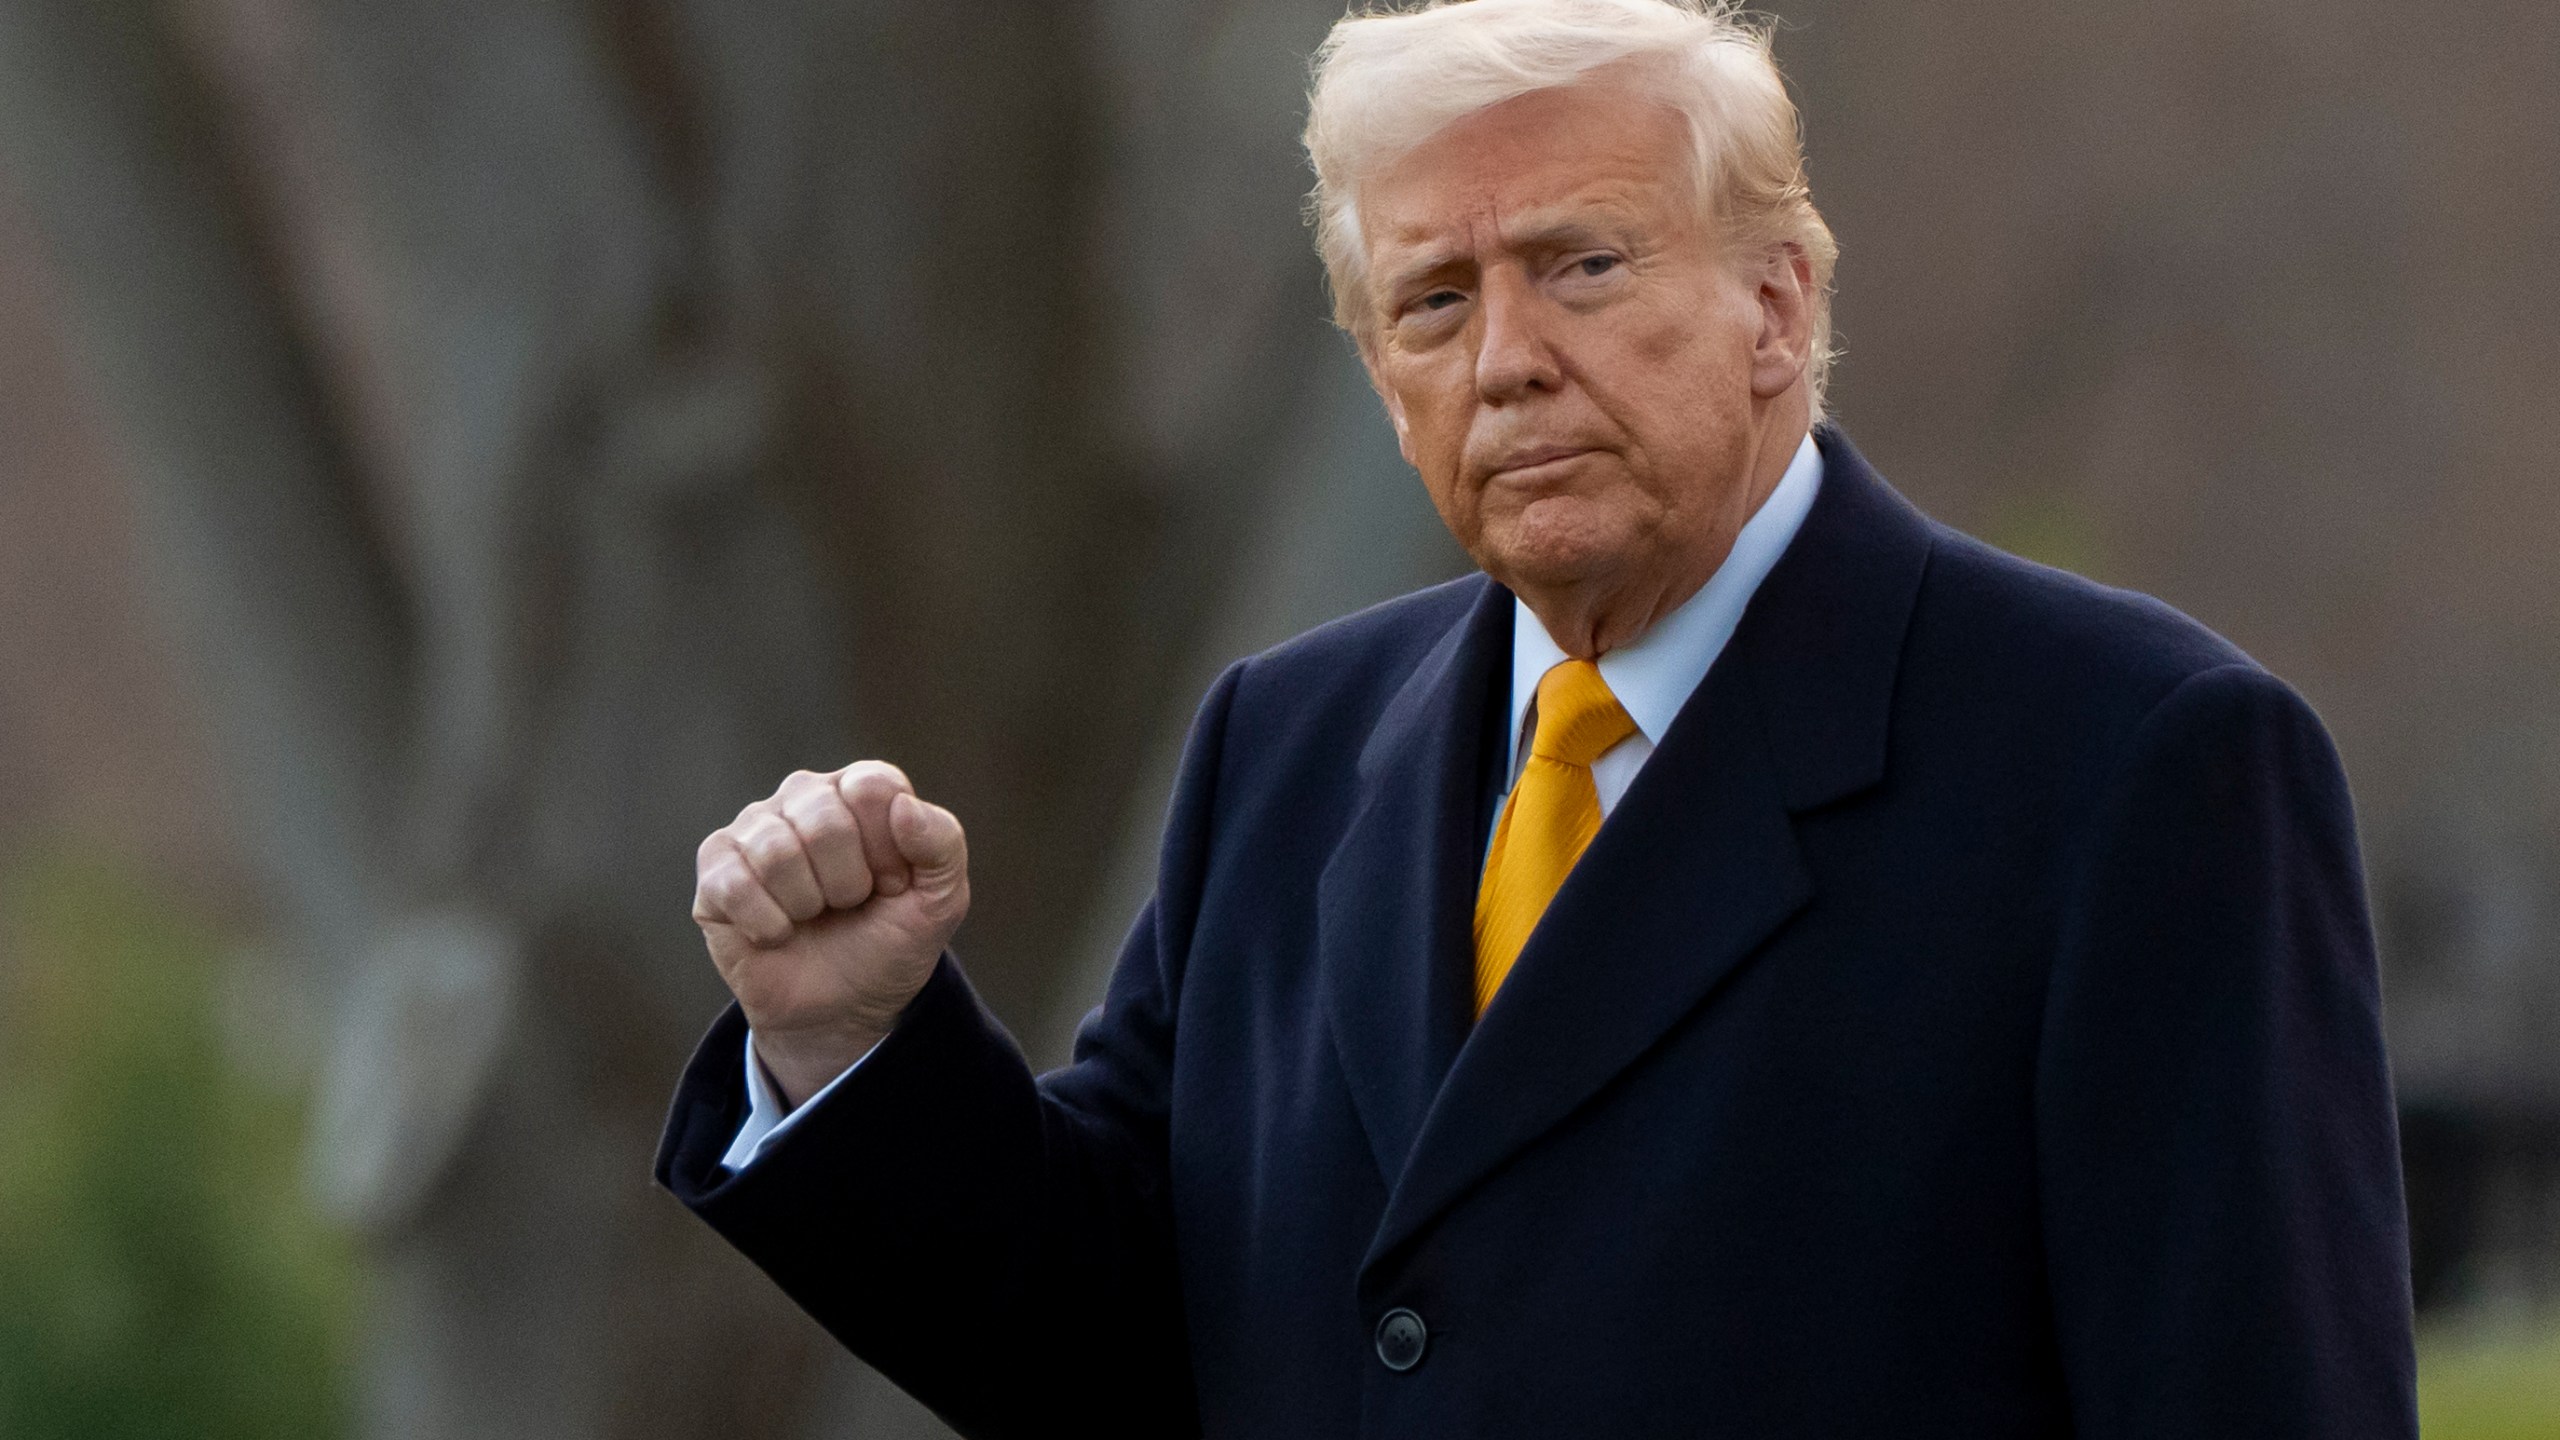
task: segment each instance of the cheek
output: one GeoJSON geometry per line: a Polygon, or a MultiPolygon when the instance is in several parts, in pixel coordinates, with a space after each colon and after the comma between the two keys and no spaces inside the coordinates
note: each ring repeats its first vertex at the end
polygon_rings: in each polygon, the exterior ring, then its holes
{"type": "Polygon", "coordinates": [[[1713,298],[1698,302],[1708,323],[1700,323],[1702,316],[1696,312],[1660,315],[1632,331],[1626,344],[1632,373],[1669,385],[1687,387],[1749,373],[1750,349],[1747,340],[1736,340],[1728,316],[1716,310],[1713,298]]]}
{"type": "Polygon", "coordinates": [[[1465,481],[1463,435],[1444,435],[1428,449],[1417,449],[1411,458],[1427,496],[1442,523],[1461,547],[1474,554],[1489,524],[1484,490],[1465,481]]]}
{"type": "Polygon", "coordinates": [[[1666,462],[1696,462],[1702,453],[1719,451],[1728,432],[1748,416],[1751,391],[1752,359],[1748,345],[1732,343],[1722,326],[1701,327],[1690,320],[1649,325],[1629,336],[1617,367],[1621,408],[1644,446],[1666,462]]]}
{"type": "Polygon", "coordinates": [[[1399,441],[1408,461],[1414,465],[1436,502],[1455,485],[1473,412],[1464,394],[1453,395],[1446,386],[1432,384],[1408,375],[1398,377],[1394,410],[1400,413],[1399,441]]]}

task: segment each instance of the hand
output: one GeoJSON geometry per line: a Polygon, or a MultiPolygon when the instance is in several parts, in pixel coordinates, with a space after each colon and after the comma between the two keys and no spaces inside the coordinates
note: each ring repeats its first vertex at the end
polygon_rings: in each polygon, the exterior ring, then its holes
{"type": "Polygon", "coordinates": [[[795,1108],[848,1068],[884,1036],[929,977],[970,904],[963,828],[950,812],[917,798],[906,775],[886,762],[863,761],[831,774],[793,773],[770,798],[752,804],[699,847],[693,916],[704,932],[712,960],[753,1026],[757,1055],[795,1108]]]}

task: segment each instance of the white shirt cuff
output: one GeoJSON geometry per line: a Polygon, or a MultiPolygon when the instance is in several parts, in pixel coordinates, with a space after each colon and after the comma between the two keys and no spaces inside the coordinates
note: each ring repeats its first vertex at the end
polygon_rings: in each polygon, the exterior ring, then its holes
{"type": "Polygon", "coordinates": [[[788,1108],[757,1058],[751,1029],[743,1048],[745,1082],[750,1103],[749,1113],[720,1162],[729,1172],[743,1171],[778,1137],[823,1100],[878,1049],[876,1044],[797,1108],[788,1108]]]}

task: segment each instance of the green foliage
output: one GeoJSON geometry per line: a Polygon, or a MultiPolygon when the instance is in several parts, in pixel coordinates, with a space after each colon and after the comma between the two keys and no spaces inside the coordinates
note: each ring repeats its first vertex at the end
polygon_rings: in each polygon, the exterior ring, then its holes
{"type": "Polygon", "coordinates": [[[2421,1431],[2426,1440],[2560,1440],[2560,1326],[2548,1326],[2538,1331],[2528,1328],[2469,1326],[2434,1331],[2422,1337],[2420,1352],[2421,1431]]]}
{"type": "Polygon", "coordinates": [[[2094,518],[2085,507],[2065,495],[2010,498],[1987,517],[1980,534],[1988,543],[2027,559],[2092,578],[2104,578],[2108,560],[2094,518]]]}
{"type": "Polygon", "coordinates": [[[207,932],[145,896],[110,867],[54,859],[21,867],[0,897],[0,1184],[0,1437],[71,1439],[299,1440],[345,1433],[354,1272],[350,1246],[315,1217],[299,1186],[300,1105],[238,1067],[216,1022],[217,947],[207,932]]]}

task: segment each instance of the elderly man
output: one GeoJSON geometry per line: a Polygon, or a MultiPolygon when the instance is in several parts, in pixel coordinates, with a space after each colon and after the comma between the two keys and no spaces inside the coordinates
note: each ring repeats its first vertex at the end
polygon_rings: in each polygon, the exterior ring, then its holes
{"type": "Polygon", "coordinates": [[[1434,505],[1485,572],[1348,618],[1229,668],[1202,704],[1166,831],[1159,882],[1069,1068],[1035,1080],[945,950],[969,903],[962,826],[883,763],[793,778],[703,845],[695,914],[739,1005],[711,1031],[676,1100],[658,1174],[847,1344],[972,1435],[1553,1436],[2367,1437],[2415,1435],[2402,1214],[2373,956],[2345,787],[2328,739],[2301,700],[2225,642],[2158,604],[2021,563],[1928,522],[1820,417],[1833,245],[1804,185],[1795,117],[1760,34],[1719,6],[1651,0],[1477,0],[1342,22],[1319,56],[1309,127],[1321,245],[1350,332],[1434,505]]]}

